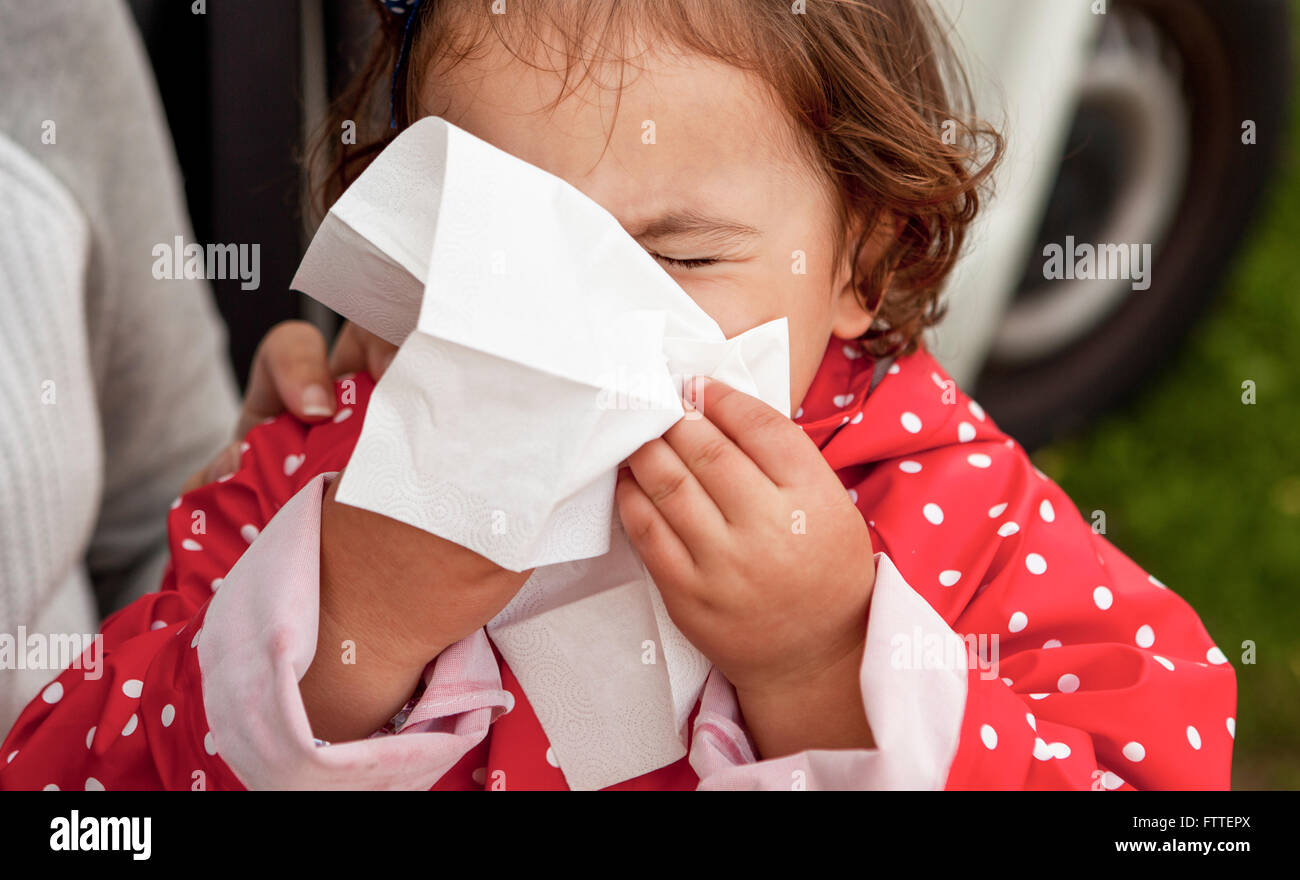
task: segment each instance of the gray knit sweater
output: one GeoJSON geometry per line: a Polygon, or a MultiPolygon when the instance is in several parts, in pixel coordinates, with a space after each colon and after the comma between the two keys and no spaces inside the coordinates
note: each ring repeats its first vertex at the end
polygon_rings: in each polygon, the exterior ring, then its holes
{"type": "MultiPolygon", "coordinates": [[[[158,586],[166,558],[165,517],[181,483],[228,439],[237,415],[237,395],[225,356],[224,335],[204,280],[155,280],[153,246],[193,237],[185,211],[178,170],[151,73],[127,10],[120,0],[0,0],[0,635],[95,633],[100,614],[158,586]]],[[[0,734],[9,729],[21,709],[58,670],[17,670],[0,668],[0,734]]]]}

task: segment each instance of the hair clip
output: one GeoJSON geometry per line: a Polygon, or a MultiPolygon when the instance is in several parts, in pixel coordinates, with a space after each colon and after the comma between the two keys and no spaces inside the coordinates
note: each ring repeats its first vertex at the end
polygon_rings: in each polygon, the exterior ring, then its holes
{"type": "Polygon", "coordinates": [[[396,128],[395,102],[398,74],[405,59],[411,38],[411,26],[417,15],[421,0],[382,0],[386,9],[396,15],[406,15],[407,19],[404,28],[402,42],[394,69],[390,90],[390,128],[396,128]]]}

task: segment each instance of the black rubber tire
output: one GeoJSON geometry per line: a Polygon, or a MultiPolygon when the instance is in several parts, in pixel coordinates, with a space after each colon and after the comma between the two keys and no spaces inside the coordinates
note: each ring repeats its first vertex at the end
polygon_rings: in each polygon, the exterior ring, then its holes
{"type": "Polygon", "coordinates": [[[975,383],[975,394],[1001,427],[1030,449],[1070,434],[1102,412],[1126,400],[1159,371],[1218,294],[1223,277],[1266,193],[1264,188],[1275,170],[1286,134],[1291,78],[1290,19],[1286,3],[1277,0],[1119,0],[1112,5],[1139,8],[1179,46],[1201,46],[1190,62],[1184,55],[1185,88],[1192,117],[1190,162],[1181,203],[1163,247],[1154,255],[1150,289],[1131,294],[1097,329],[1071,346],[1033,363],[1008,366],[989,361],[975,383]],[[1257,124],[1255,145],[1242,144],[1242,123],[1249,118],[1257,124]]]}

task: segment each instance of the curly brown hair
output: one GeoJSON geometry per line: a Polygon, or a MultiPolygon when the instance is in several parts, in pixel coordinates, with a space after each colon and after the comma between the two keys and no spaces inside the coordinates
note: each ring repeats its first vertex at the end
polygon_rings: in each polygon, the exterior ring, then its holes
{"type": "MultiPolygon", "coordinates": [[[[598,59],[628,60],[621,50],[632,31],[752,72],[767,82],[794,123],[802,148],[837,192],[837,219],[844,227],[864,230],[852,244],[852,280],[861,303],[875,320],[860,342],[875,357],[908,353],[921,343],[922,332],[942,319],[941,288],[960,253],[966,230],[978,211],[981,191],[1004,148],[1000,133],[973,116],[970,85],[927,0],[619,0],[510,0],[510,14],[493,14],[503,0],[425,0],[419,8],[407,57],[397,75],[392,111],[398,126],[389,128],[390,80],[401,48],[406,18],[390,13],[380,0],[370,0],[380,20],[369,57],[331,108],[315,140],[310,159],[314,211],[318,217],[397,134],[422,115],[417,93],[426,73],[444,71],[473,54],[493,34],[521,58],[524,44],[562,35],[566,82],[580,62],[589,76],[598,59]],[[899,234],[864,275],[860,257],[880,219],[892,215],[899,234]],[[345,143],[338,132],[349,121],[356,125],[355,143],[345,143]],[[576,47],[596,47],[585,55],[576,47]]],[[[845,244],[838,244],[835,263],[844,257],[845,244]]]]}

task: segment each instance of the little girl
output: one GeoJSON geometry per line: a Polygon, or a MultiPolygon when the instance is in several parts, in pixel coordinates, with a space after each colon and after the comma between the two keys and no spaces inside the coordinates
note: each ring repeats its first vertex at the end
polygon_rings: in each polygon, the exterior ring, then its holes
{"type": "MultiPolygon", "coordinates": [[[[730,336],[783,315],[790,324],[792,420],[717,381],[693,390],[700,417],[684,419],[629,457],[615,490],[619,515],[676,625],[713,665],[687,726],[685,757],[613,784],[612,789],[1061,788],[1227,788],[1234,731],[1235,675],[1189,606],[1091,529],[1064,495],[926,353],[920,335],[940,317],[939,297],[998,147],[995,133],[958,121],[946,46],[922,0],[751,0],[497,3],[385,0],[378,50],[331,120],[326,198],[336,197],[397,130],[434,114],[570,182],[613,214],[730,336]],[[338,144],[338,132],[390,113],[387,91],[374,86],[392,71],[392,127],[338,144]]],[[[250,431],[237,473],[178,498],[170,515],[172,561],[162,587],[104,623],[105,676],[67,669],[28,706],[3,746],[0,788],[304,788],[567,789],[565,774],[514,674],[483,630],[527,578],[436,537],[332,499],[361,427],[373,382],[361,373],[337,384],[338,415],[314,428],[285,416],[250,431]]]]}

